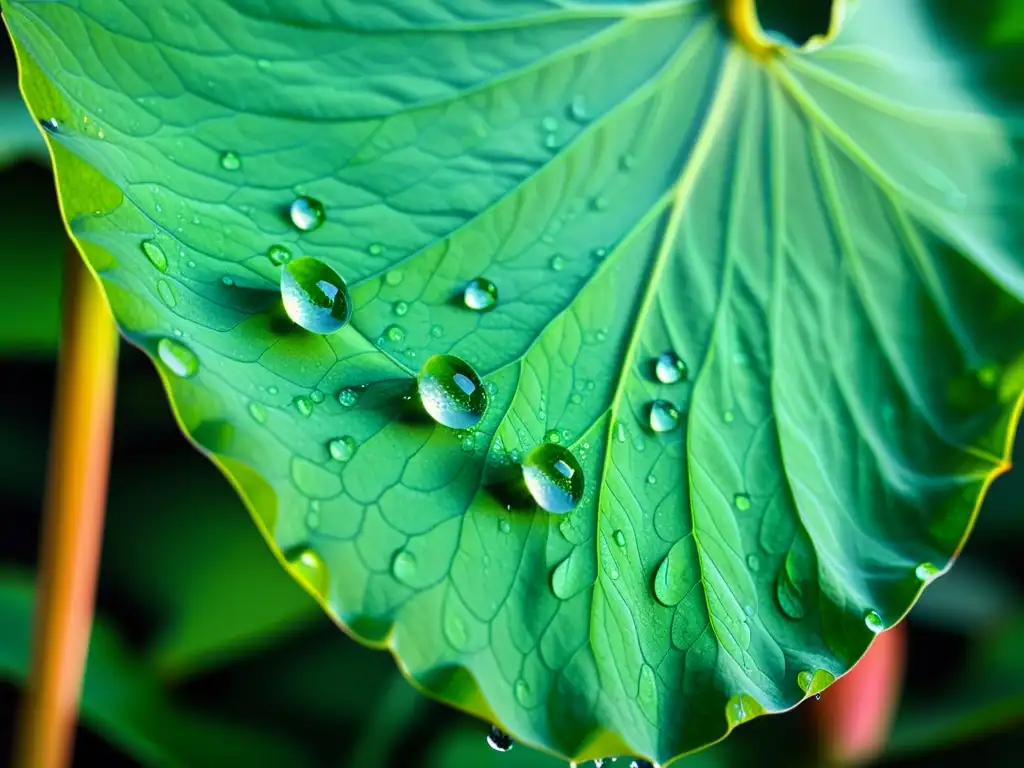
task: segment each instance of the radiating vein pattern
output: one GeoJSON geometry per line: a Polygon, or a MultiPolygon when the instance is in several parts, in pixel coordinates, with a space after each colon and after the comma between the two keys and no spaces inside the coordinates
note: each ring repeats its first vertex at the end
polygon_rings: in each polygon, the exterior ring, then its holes
{"type": "Polygon", "coordinates": [[[1024,219],[1019,106],[995,98],[924,1],[863,0],[828,47],[757,60],[732,41],[713,1],[583,2],[468,0],[202,0],[3,0],[33,111],[48,121],[64,210],[128,337],[158,359],[161,340],[196,357],[188,371],[158,362],[184,429],[233,478],[270,540],[333,617],[366,642],[389,646],[411,678],[434,695],[499,722],[518,738],[576,759],[630,751],[662,761],[713,742],[746,716],[791,707],[804,697],[798,674],[847,671],[879,628],[897,622],[921,591],[918,564],[945,567],[962,545],[986,482],[1005,465],[1006,440],[1024,377],[1024,219]],[[352,322],[331,335],[312,335],[289,323],[277,294],[282,262],[307,255],[331,265],[352,290],[352,322]],[[416,408],[415,372],[434,354],[458,355],[483,376],[489,407],[476,428],[456,431],[435,424],[416,408]],[[582,502],[568,515],[547,514],[523,498],[518,464],[544,441],[570,448],[586,478],[582,502]],[[297,228],[288,208],[300,196],[323,205],[324,219],[297,228]],[[494,287],[493,306],[466,306],[464,290],[477,277],[494,287]]]}

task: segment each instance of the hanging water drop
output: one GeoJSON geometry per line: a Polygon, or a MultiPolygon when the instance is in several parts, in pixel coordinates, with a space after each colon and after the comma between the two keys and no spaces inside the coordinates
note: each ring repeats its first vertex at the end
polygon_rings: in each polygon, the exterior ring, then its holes
{"type": "Polygon", "coordinates": [[[666,351],[656,358],[654,367],[655,369],[655,375],[658,381],[665,384],[673,384],[678,382],[685,378],[686,374],[686,367],[682,360],[672,351],[666,351]]]}
{"type": "Polygon", "coordinates": [[[233,171],[238,170],[241,166],[241,159],[234,151],[226,151],[221,154],[220,159],[220,165],[224,170],[233,171]]]}
{"type": "Polygon", "coordinates": [[[354,455],[358,446],[355,439],[350,436],[343,436],[329,441],[328,446],[328,451],[333,459],[340,462],[348,462],[354,455]]]}
{"type": "Polygon", "coordinates": [[[317,229],[325,219],[325,213],[323,205],[318,200],[303,196],[295,199],[291,204],[289,210],[289,216],[294,226],[299,230],[308,232],[317,229]]]}
{"type": "Polygon", "coordinates": [[[153,266],[160,272],[166,272],[168,264],[166,256],[155,240],[146,240],[142,242],[141,248],[144,254],[153,266]]]}
{"type": "Polygon", "coordinates": [[[198,372],[199,366],[198,358],[192,351],[182,344],[169,338],[161,338],[157,344],[157,353],[160,360],[171,373],[180,378],[190,378],[198,372]]]}
{"type": "Polygon", "coordinates": [[[448,355],[434,355],[426,361],[417,378],[417,388],[420,400],[428,415],[439,424],[454,429],[468,429],[479,423],[485,413],[488,398],[478,376],[469,364],[459,358],[448,355]]]}
{"type": "Polygon", "coordinates": [[[551,513],[562,514],[569,512],[577,506],[582,498],[584,489],[584,479],[582,470],[575,457],[567,448],[557,444],[543,443],[532,449],[526,457],[522,465],[522,473],[527,487],[532,497],[541,508],[551,513]]]}
{"type": "Polygon", "coordinates": [[[941,570],[931,562],[921,562],[915,569],[915,575],[918,580],[924,583],[928,583],[941,573],[941,570]]]}
{"type": "Polygon", "coordinates": [[[498,296],[498,290],[494,283],[483,277],[476,277],[465,286],[463,293],[463,301],[466,307],[475,311],[488,311],[495,306],[498,296]]]}
{"type": "Polygon", "coordinates": [[[883,621],[879,614],[875,610],[870,610],[865,613],[864,618],[865,625],[872,633],[877,634],[885,629],[883,621]]]}
{"type": "Polygon", "coordinates": [[[512,749],[514,743],[510,736],[496,726],[492,726],[487,737],[487,742],[491,748],[499,752],[505,753],[512,749]]]}
{"type": "Polygon", "coordinates": [[[301,581],[306,583],[313,592],[322,598],[326,596],[329,584],[328,574],[326,565],[320,556],[312,549],[308,547],[303,547],[291,553],[287,558],[288,564],[293,572],[301,581]]]}
{"type": "Polygon", "coordinates": [[[305,330],[319,334],[327,334],[337,331],[347,323],[351,315],[351,299],[345,282],[333,269],[323,262],[311,257],[301,257],[287,263],[281,271],[281,293],[283,305],[290,319],[305,330]]]}
{"type": "Polygon", "coordinates": [[[277,266],[281,266],[290,260],[291,256],[291,252],[285,245],[275,244],[268,248],[267,252],[267,256],[271,263],[277,266]]]}
{"type": "Polygon", "coordinates": [[[649,415],[649,423],[652,430],[657,433],[664,433],[673,430],[678,426],[680,414],[674,405],[667,401],[658,399],[652,402],[650,406],[649,415]]]}

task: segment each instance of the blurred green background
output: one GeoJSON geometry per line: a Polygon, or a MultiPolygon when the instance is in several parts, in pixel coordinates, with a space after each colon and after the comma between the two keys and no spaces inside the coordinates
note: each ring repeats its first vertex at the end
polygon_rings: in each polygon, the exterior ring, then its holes
{"type": "MultiPolygon", "coordinates": [[[[503,755],[486,746],[486,725],[420,697],[402,678],[388,654],[362,648],[337,629],[278,565],[226,481],[177,431],[153,367],[139,351],[123,345],[109,507],[95,626],[83,696],[75,765],[299,766],[541,768],[565,764],[520,746],[503,755]]],[[[60,277],[64,235],[42,141],[17,92],[15,65],[4,35],[0,56],[0,170],[4,201],[0,208],[0,514],[0,763],[8,753],[21,686],[26,675],[34,578],[59,322],[60,277]]],[[[956,765],[968,761],[975,767],[1019,764],[1024,743],[1024,468],[996,480],[969,544],[952,572],[933,585],[909,617],[909,652],[904,693],[882,765],[956,765]]],[[[811,700],[796,711],[743,725],[729,740],[686,761],[691,766],[816,765],[811,700]]],[[[1018,45],[1024,34],[1024,0],[1006,0],[1004,17],[990,32],[993,45],[1018,45]]],[[[1024,447],[1017,443],[1016,460],[1024,464],[1024,447]]]]}

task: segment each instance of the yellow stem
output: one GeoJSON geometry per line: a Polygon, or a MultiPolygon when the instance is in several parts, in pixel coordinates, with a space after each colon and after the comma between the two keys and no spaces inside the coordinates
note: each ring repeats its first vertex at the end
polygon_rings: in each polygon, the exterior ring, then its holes
{"type": "Polygon", "coordinates": [[[46,490],[30,673],[21,712],[13,765],[19,768],[59,768],[70,764],[78,705],[91,628],[96,581],[100,555],[112,437],[118,345],[117,331],[96,281],[73,246],[69,245],[65,261],[62,331],[46,490]]]}
{"type": "Polygon", "coordinates": [[[756,0],[725,0],[725,11],[727,20],[737,40],[756,57],[764,57],[777,50],[777,46],[769,41],[765,35],[756,10],[756,0]]]}

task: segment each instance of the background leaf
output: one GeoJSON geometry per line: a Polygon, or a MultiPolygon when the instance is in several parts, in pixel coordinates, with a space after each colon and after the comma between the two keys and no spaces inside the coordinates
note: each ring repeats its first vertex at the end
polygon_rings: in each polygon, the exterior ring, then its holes
{"type": "Polygon", "coordinates": [[[903,615],[921,587],[913,572],[925,560],[942,567],[960,547],[983,486],[999,466],[1021,375],[1021,231],[1009,227],[1022,172],[1011,124],[968,76],[952,40],[941,40],[922,2],[901,5],[902,24],[877,2],[863,2],[834,47],[763,70],[728,41],[702,3],[583,7],[550,14],[545,6],[465,5],[407,16],[397,4],[361,9],[277,6],[274,16],[222,1],[205,7],[203,21],[223,36],[195,34],[194,17],[140,4],[131,17],[87,4],[6,3],[7,21],[30,54],[23,59],[32,107],[62,125],[54,148],[65,207],[128,335],[149,351],[177,330],[201,362],[196,377],[168,382],[182,421],[194,439],[228,469],[282,552],[312,545],[328,565],[327,607],[367,641],[387,641],[422,685],[440,697],[502,721],[527,740],[576,756],[631,750],[661,758],[704,745],[753,713],[799,702],[798,671],[847,669],[869,642],[868,611],[886,625],[903,615]],[[276,269],[262,254],[276,241],[331,261],[354,286],[353,325],[327,340],[283,328],[271,295],[276,269]],[[591,485],[583,506],[564,521],[505,508],[482,486],[553,429],[567,432],[591,485]],[[396,418],[418,362],[437,350],[468,358],[494,387],[488,418],[475,438],[396,418]],[[298,193],[324,200],[329,223],[299,240],[280,212],[298,193]],[[483,316],[451,304],[464,282],[482,271],[500,286],[499,307],[483,316]],[[691,381],[669,389],[651,380],[649,360],[670,346],[686,360],[691,381]],[[685,427],[660,436],[645,429],[650,399],[665,396],[686,413],[685,427]],[[358,453],[343,467],[331,462],[325,444],[344,433],[358,440],[358,453]],[[332,396],[353,385],[370,385],[351,412],[332,396]],[[143,254],[142,240],[154,240],[167,260],[163,271],[143,254]],[[419,564],[411,577],[390,572],[402,550],[419,564]],[[555,596],[547,585],[561,563],[569,575],[555,596]]]}

